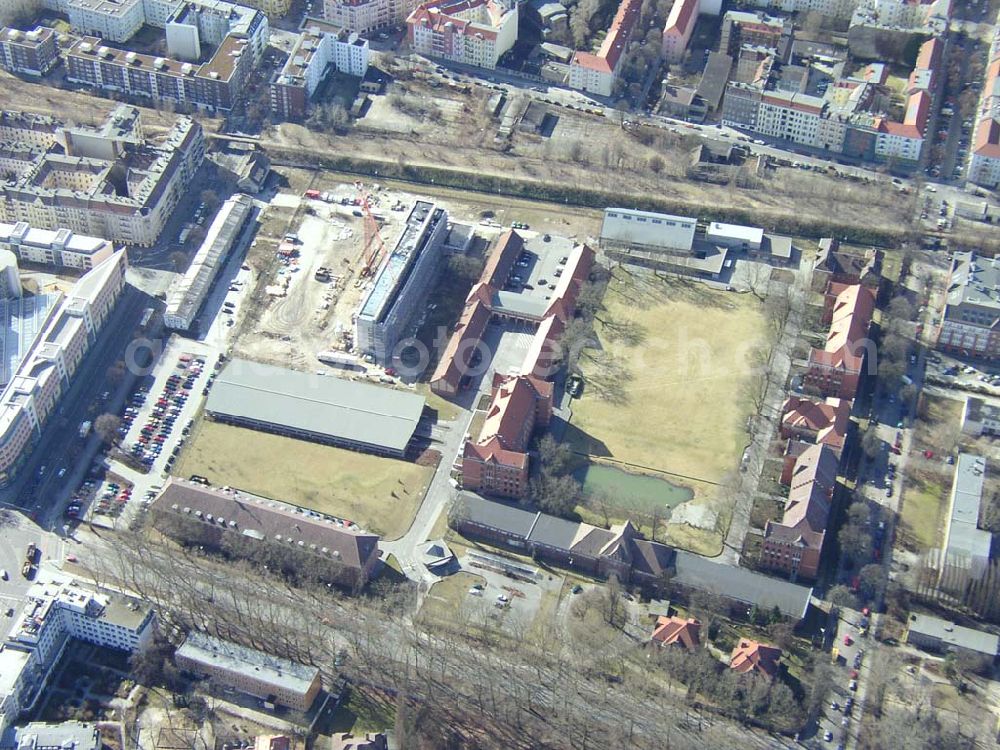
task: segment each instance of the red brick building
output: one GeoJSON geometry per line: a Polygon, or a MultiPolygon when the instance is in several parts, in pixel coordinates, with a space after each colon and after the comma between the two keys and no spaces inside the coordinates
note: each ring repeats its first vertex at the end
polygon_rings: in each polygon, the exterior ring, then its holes
{"type": "Polygon", "coordinates": [[[813,445],[805,448],[797,458],[792,474],[788,497],[781,522],[770,521],[766,524],[761,556],[761,566],[788,576],[792,579],[814,579],[817,574],[831,508],[832,497],[836,483],[839,460],[835,451],[827,445],[813,445]]]}
{"type": "Polygon", "coordinates": [[[782,410],[783,415],[780,427],[781,438],[792,439],[827,445],[840,453],[845,443],[852,405],[852,401],[831,397],[822,402],[795,396],[790,396],[784,403],[782,410]]]}
{"type": "Polygon", "coordinates": [[[803,377],[804,388],[814,390],[824,396],[850,399],[854,398],[867,361],[870,344],[867,339],[868,332],[875,309],[875,290],[861,285],[832,285],[825,317],[830,321],[826,344],[822,349],[814,348],[810,351],[807,370],[803,377]]]}
{"type": "Polygon", "coordinates": [[[498,376],[494,378],[492,396],[481,433],[476,441],[469,440],[465,444],[461,461],[464,489],[505,497],[522,498],[527,495],[529,470],[528,445],[535,430],[548,426],[551,417],[553,385],[532,376],[498,376]]]}

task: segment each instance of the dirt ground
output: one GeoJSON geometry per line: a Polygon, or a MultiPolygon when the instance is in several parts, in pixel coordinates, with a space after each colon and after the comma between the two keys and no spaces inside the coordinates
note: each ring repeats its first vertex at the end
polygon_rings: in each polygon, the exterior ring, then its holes
{"type": "MultiPolygon", "coordinates": [[[[357,206],[340,204],[339,199],[359,196],[352,176],[337,173],[278,167],[282,185],[261,216],[261,225],[247,261],[258,270],[259,286],[253,297],[262,303],[238,332],[234,353],[240,357],[308,370],[326,368],[315,358],[319,352],[350,347],[354,317],[371,281],[359,280],[364,239],[363,219],[354,216],[357,206]],[[296,232],[300,238],[299,257],[286,264],[276,260],[277,247],[287,232],[296,232]],[[334,203],[302,198],[307,188],[333,193],[334,203]],[[316,281],[314,271],[324,265],[335,276],[331,282],[316,281]],[[284,296],[270,296],[265,289],[288,281],[284,296]]],[[[494,239],[501,230],[481,224],[485,216],[506,227],[516,220],[532,227],[529,231],[548,232],[593,241],[600,228],[600,212],[512,199],[493,199],[437,187],[415,193],[410,185],[394,181],[368,182],[374,213],[386,219],[379,232],[388,252],[401,234],[407,214],[417,198],[432,199],[448,210],[450,221],[475,225],[483,239],[494,239]]]]}

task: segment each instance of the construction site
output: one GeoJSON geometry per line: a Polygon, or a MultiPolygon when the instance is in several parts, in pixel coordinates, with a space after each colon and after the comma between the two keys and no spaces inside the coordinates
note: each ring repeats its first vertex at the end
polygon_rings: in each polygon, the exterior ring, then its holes
{"type": "MultiPolygon", "coordinates": [[[[465,253],[478,258],[505,226],[531,224],[532,230],[566,233],[567,219],[538,209],[483,201],[431,198],[385,184],[338,181],[325,173],[291,169],[283,172],[288,182],[271,200],[261,217],[261,227],[246,259],[254,271],[255,288],[251,297],[258,304],[242,318],[234,346],[234,356],[316,372],[396,382],[390,359],[397,342],[437,320],[443,300],[429,298],[450,254],[465,253]],[[359,330],[368,332],[375,343],[355,340],[359,330]],[[402,324],[387,332],[385,327],[402,319],[402,324]]],[[[597,222],[589,217],[584,226],[596,229],[597,222]]]]}
{"type": "Polygon", "coordinates": [[[367,363],[354,354],[355,317],[373,284],[376,273],[404,230],[406,217],[414,202],[411,196],[395,196],[375,185],[343,183],[324,186],[324,191],[309,187],[295,194],[278,192],[265,212],[263,226],[247,258],[257,275],[259,308],[248,313],[234,347],[240,356],[306,369],[325,371],[331,368],[358,373],[365,371],[367,363]]]}

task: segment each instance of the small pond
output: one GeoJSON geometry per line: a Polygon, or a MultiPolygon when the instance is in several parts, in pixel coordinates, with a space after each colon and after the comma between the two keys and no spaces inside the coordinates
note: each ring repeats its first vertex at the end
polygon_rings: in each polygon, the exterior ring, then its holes
{"type": "Polygon", "coordinates": [[[671,509],[684,502],[691,500],[694,494],[690,488],[674,484],[664,479],[654,476],[633,474],[613,466],[591,463],[577,471],[574,476],[581,483],[584,494],[593,494],[602,493],[611,498],[625,500],[631,505],[649,508],[666,505],[671,509]]]}

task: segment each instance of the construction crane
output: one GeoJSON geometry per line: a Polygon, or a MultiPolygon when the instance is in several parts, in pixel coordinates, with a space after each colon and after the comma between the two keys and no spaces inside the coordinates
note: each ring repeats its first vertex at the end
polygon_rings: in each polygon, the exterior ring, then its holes
{"type": "Polygon", "coordinates": [[[371,210],[369,193],[365,189],[363,184],[359,181],[355,183],[358,190],[360,207],[363,214],[364,230],[364,242],[362,252],[362,257],[364,264],[361,273],[362,277],[372,275],[379,264],[385,252],[385,244],[380,235],[378,223],[371,210]]]}

